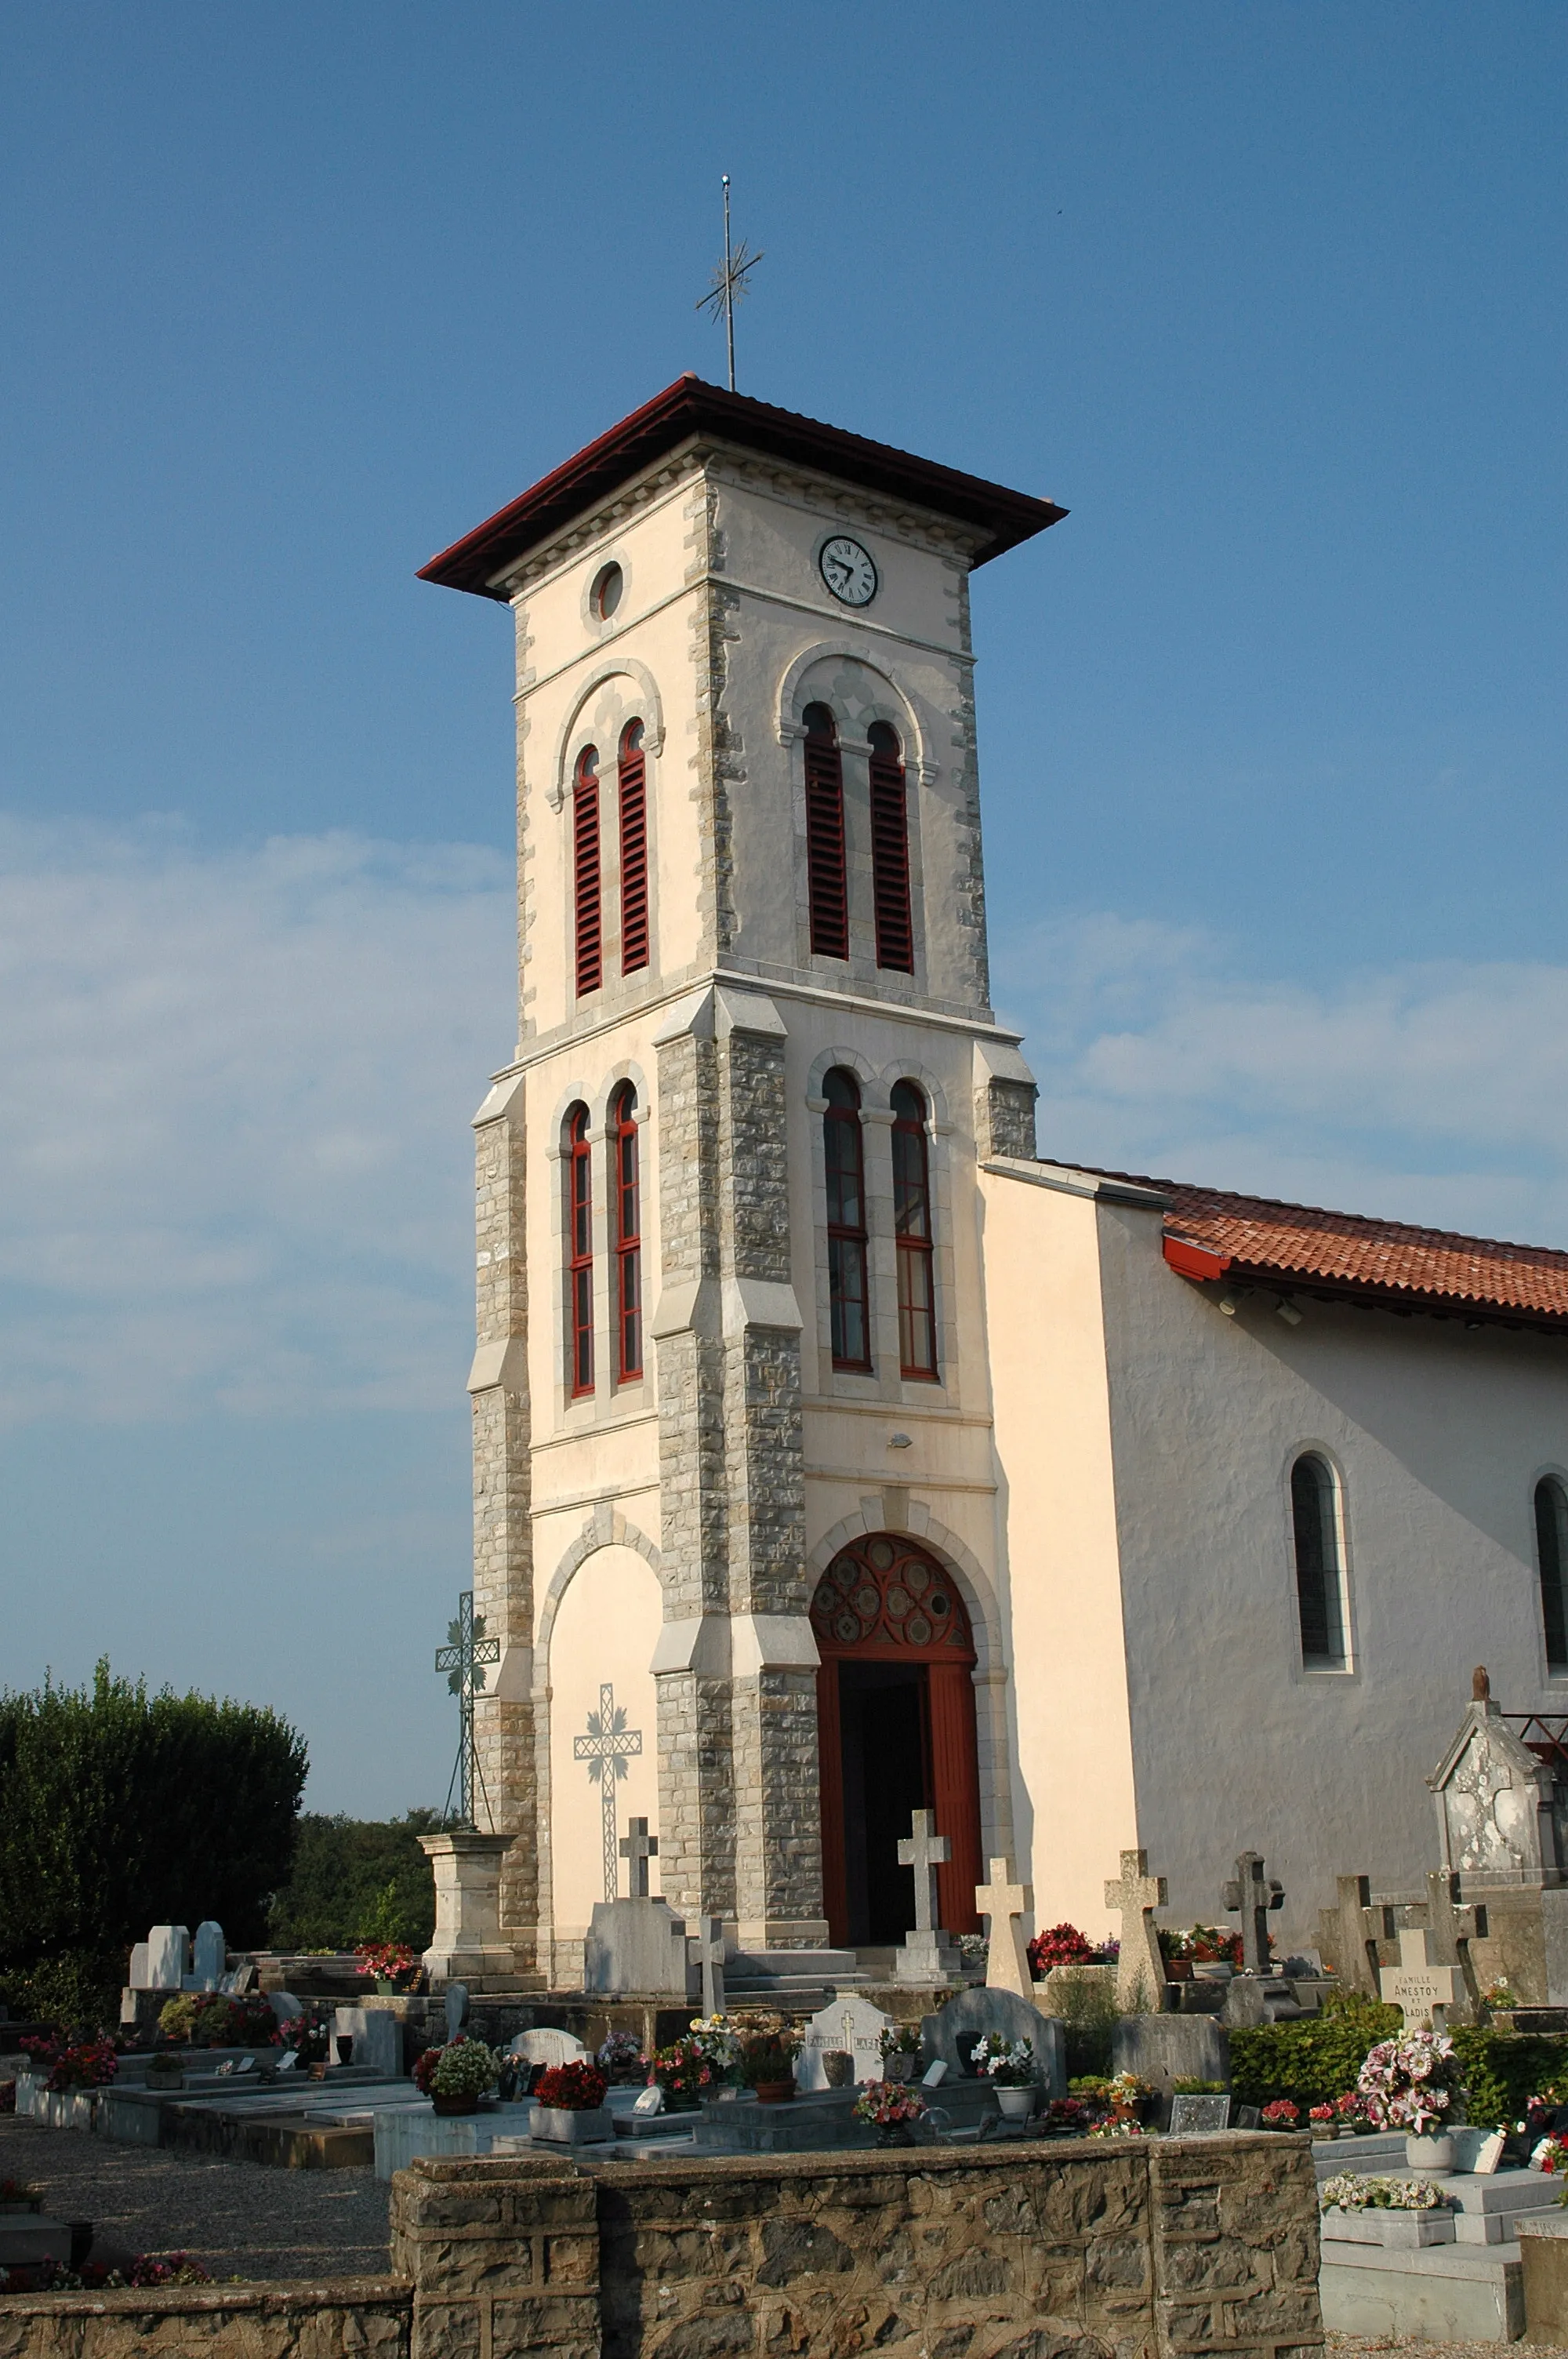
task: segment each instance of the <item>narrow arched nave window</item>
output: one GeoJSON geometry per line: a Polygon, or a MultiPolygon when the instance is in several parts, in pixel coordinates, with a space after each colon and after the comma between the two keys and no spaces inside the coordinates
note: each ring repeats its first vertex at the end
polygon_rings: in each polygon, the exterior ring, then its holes
{"type": "Polygon", "coordinates": [[[565,1225],[567,1248],[567,1353],[569,1391],[574,1398],[593,1393],[593,1295],[591,1158],[587,1106],[579,1103],[568,1111],[564,1125],[565,1225]]]}
{"type": "Polygon", "coordinates": [[[615,1307],[618,1380],[634,1381],[643,1375],[640,1185],[636,1092],[628,1082],[618,1089],[611,1103],[610,1142],[612,1210],[615,1237],[615,1307]]]}
{"type": "Polygon", "coordinates": [[[827,1074],[823,1087],[827,1107],[823,1116],[827,1219],[831,1352],[835,1367],[864,1371],[871,1367],[867,1237],[860,1088],[852,1073],[837,1067],[827,1074]]]}
{"type": "Polygon", "coordinates": [[[1556,1477],[1546,1477],[1535,1486],[1534,1504],[1541,1607],[1548,1666],[1552,1672],[1568,1672],[1568,1603],[1563,1583],[1568,1573],[1568,1494],[1556,1477]]]}
{"type": "Polygon", "coordinates": [[[937,1373],[933,1230],[925,1097],[914,1084],[903,1080],[892,1092],[895,1230],[897,1252],[901,1372],[905,1378],[935,1379],[937,1373]]]}
{"type": "Polygon", "coordinates": [[[643,723],[639,720],[628,723],[621,737],[618,768],[622,929],[622,973],[626,975],[646,967],[649,962],[649,901],[645,764],[643,723]]]}
{"type": "Polygon", "coordinates": [[[1347,1661],[1336,1484],[1332,1471],[1323,1458],[1310,1452],[1298,1459],[1292,1470],[1291,1484],[1302,1658],[1307,1668],[1343,1669],[1347,1661]]]}

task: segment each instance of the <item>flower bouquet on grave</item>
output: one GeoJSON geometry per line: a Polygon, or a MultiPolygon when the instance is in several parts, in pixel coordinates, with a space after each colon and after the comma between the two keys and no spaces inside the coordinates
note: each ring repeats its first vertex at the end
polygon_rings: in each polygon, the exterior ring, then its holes
{"type": "Polygon", "coordinates": [[[800,2037],[783,2017],[745,2020],[737,2029],[730,2075],[736,2085],[752,2090],[761,2103],[784,2103],[795,2095],[795,2063],[801,2045],[800,2037]]]}
{"type": "Polygon", "coordinates": [[[927,2114],[926,2101],[919,2090],[901,2082],[864,2082],[852,2110],[856,2118],[877,2128],[879,2146],[906,2146],[914,2143],[914,2128],[927,2114]]]}
{"type": "Polygon", "coordinates": [[[460,2035],[445,2045],[425,2049],[416,2063],[414,2079],[422,2094],[428,2095],[438,2115],[470,2114],[477,2111],[480,2097],[496,2085],[500,2076],[500,2061],[485,2042],[460,2035]]]}
{"type": "Polygon", "coordinates": [[[1337,2134],[1338,2126],[1335,2106],[1330,2104],[1311,2106],[1308,2113],[1309,2125],[1314,2138],[1334,2138],[1337,2134]]]}
{"type": "Polygon", "coordinates": [[[1044,2127],[1048,2135],[1086,2136],[1097,2118],[1096,2110],[1085,2097],[1070,2096],[1051,2100],[1044,2127]]]}
{"type": "Polygon", "coordinates": [[[922,2038],[919,2024],[908,2023],[886,2027],[879,2036],[879,2051],[882,2060],[884,2081],[901,2082],[918,2077],[918,2060],[922,2053],[922,2038]]]}
{"type": "Polygon", "coordinates": [[[1243,1962],[1243,1943],[1240,1932],[1227,1928],[1208,1927],[1199,1924],[1193,1927],[1185,1937],[1187,1945],[1184,1954],[1195,1963],[1226,1963],[1239,1971],[1243,1962]]]}
{"type": "Polygon", "coordinates": [[[1530,2167],[1548,2175],[1563,2175],[1568,2171],[1568,2138],[1554,2133],[1539,2140],[1530,2152],[1530,2167]]]}
{"type": "Polygon", "coordinates": [[[695,2111],[703,2098],[713,2095],[728,2080],[729,2057],[716,2063],[710,2040],[690,2034],[654,2052],[649,2062],[648,2082],[662,2089],[665,2111],[695,2111]]]}
{"type": "Polygon", "coordinates": [[[1033,2044],[1024,2038],[1010,2042],[1003,2034],[993,2032],[983,2036],[973,2047],[969,2056],[979,2077],[989,2079],[997,2088],[1020,2089],[1033,2087],[1037,2079],[1033,2044]]]}
{"type": "Polygon", "coordinates": [[[1343,2093],[1334,2101],[1333,2109],[1336,2121],[1342,2134],[1363,2135],[1370,2133],[1373,2126],[1365,2098],[1357,2088],[1343,2093]]]}
{"type": "Polygon", "coordinates": [[[1145,2119],[1157,2099],[1157,2090],[1130,2072],[1119,2073],[1103,2083],[1105,2113],[1088,2133],[1094,2137],[1135,2136],[1142,2135],[1145,2119]]]}
{"type": "Polygon", "coordinates": [[[406,1993],[414,1988],[422,1974],[421,1960],[402,1942],[388,1941],[361,1943],[355,1951],[362,1972],[374,1981],[378,1994],[406,1993]]]}
{"type": "Polygon", "coordinates": [[[1063,1921],[1036,1934],[1029,1943],[1027,1951],[1032,1979],[1042,1980],[1054,1966],[1089,1964],[1097,1962],[1097,1950],[1084,1933],[1070,1922],[1063,1921]]]}
{"type": "Polygon", "coordinates": [[[1457,2208],[1457,2200],[1433,2181],[1402,2177],[1341,2173],[1325,2180],[1319,2192],[1320,2211],[1358,2212],[1372,2209],[1409,2211],[1457,2208]]]}
{"type": "Polygon", "coordinates": [[[1373,2046],[1359,2071],[1357,2088],[1366,2103],[1368,2116],[1376,2127],[1423,2137],[1436,2136],[1446,2127],[1445,2120],[1462,2092],[1452,2040],[1446,2035],[1416,2029],[1373,2046]]]}
{"type": "Polygon", "coordinates": [[[1265,2104],[1261,2109],[1260,2121],[1262,2125],[1271,2130],[1281,2131],[1293,2131],[1298,2128],[1300,2121],[1300,2108],[1292,2099],[1279,2098],[1265,2104]]]}
{"type": "Polygon", "coordinates": [[[596,2063],[610,2082],[642,2082],[647,2079],[647,2059],[634,2035],[625,2030],[611,2030],[597,2051],[596,2063]]]}
{"type": "Polygon", "coordinates": [[[19,2045],[33,2057],[31,2071],[42,2077],[48,2093],[71,2093],[106,2085],[117,2076],[118,2060],[113,2042],[106,2038],[75,2043],[46,2038],[24,2038],[19,2045]]]}
{"type": "Polygon", "coordinates": [[[534,2092],[538,2104],[547,2108],[569,2112],[598,2111],[604,2104],[608,2084],[603,2071],[579,2060],[547,2069],[541,2076],[534,2092]]]}
{"type": "Polygon", "coordinates": [[[300,2069],[325,2063],[328,2056],[329,2028],[325,2015],[304,2009],[299,2015],[282,2024],[277,2036],[277,2044],[295,2054],[300,2069]]]}

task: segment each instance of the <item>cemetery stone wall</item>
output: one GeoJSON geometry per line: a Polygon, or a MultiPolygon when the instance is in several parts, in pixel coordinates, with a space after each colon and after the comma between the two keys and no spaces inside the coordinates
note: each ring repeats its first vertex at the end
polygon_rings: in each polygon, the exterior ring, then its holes
{"type": "Polygon", "coordinates": [[[408,2359],[412,2302],[408,2287],[383,2280],[349,2278],[333,2281],[7,2297],[0,2302],[0,2359],[139,2359],[151,2348],[160,2359],[217,2359],[241,2352],[245,2359],[408,2359]]]}

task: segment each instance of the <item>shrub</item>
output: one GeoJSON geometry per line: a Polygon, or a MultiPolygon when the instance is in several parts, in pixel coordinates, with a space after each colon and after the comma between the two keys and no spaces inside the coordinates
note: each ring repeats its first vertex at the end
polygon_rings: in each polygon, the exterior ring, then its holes
{"type": "Polygon", "coordinates": [[[158,2029],[166,2038],[182,2045],[214,2047],[270,2044],[277,2031],[277,2020],[270,2002],[259,1993],[237,1996],[222,1994],[186,1993],[168,2000],[159,2012],[158,2029]]]}
{"type": "Polygon", "coordinates": [[[1070,2077],[1108,2074],[1112,2058],[1112,2037],[1119,2011],[1113,1979],[1068,1973],[1052,1986],[1064,2032],[1065,2067],[1070,2077]]]}
{"type": "Polygon", "coordinates": [[[306,1814],[300,1818],[291,1872],[275,1894],[268,1915],[268,1940],[276,1950],[348,1950],[362,1944],[401,1945],[418,1954],[430,1945],[434,1931],[434,1890],[431,1868],[416,1837],[438,1831],[440,1815],[431,1810],[415,1810],[395,1821],[363,1821],[340,1815],[306,1814]]]}
{"type": "Polygon", "coordinates": [[[1461,2028],[1453,2034],[1454,2049],[1467,2093],[1466,2117],[1472,2123],[1489,2127],[1506,2126],[1524,2117],[1530,2096],[1568,2071],[1568,2037],[1514,2035],[1476,2028],[1461,2028]]]}
{"type": "Polygon", "coordinates": [[[1332,1994],[1318,2017],[1230,2032],[1232,2091],[1237,2103],[1259,2105],[1284,2096],[1306,2106],[1332,2102],[1354,2084],[1366,2056],[1377,2042],[1398,2035],[1403,2022],[1400,2010],[1356,1994],[1332,1994]]]}
{"type": "Polygon", "coordinates": [[[496,2084],[500,2075],[500,2060],[485,2042],[461,2035],[448,2044],[427,2049],[417,2060],[413,2077],[422,2094],[433,2096],[481,2095],[496,2084]]]}

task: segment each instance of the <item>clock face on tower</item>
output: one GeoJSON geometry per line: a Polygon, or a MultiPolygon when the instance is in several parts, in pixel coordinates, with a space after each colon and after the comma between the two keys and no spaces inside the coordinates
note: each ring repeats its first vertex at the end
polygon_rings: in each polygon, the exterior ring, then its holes
{"type": "Polygon", "coordinates": [[[827,539],[819,554],[819,569],[827,589],[840,603],[852,607],[865,607],[875,595],[879,585],[876,566],[868,552],[854,538],[840,535],[827,539]]]}

